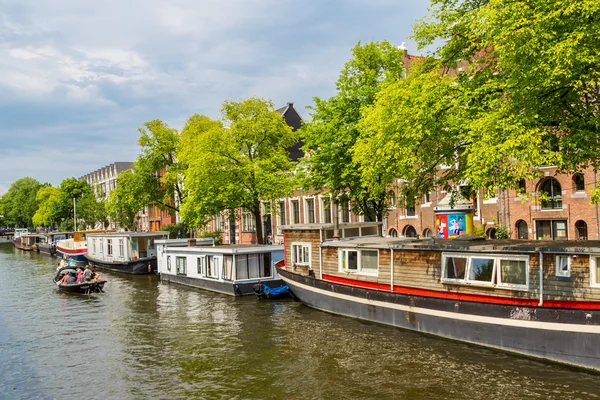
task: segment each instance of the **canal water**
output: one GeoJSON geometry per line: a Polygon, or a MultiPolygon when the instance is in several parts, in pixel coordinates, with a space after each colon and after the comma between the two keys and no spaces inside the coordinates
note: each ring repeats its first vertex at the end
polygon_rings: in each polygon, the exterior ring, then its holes
{"type": "Polygon", "coordinates": [[[600,399],[600,376],[491,350],[320,312],[293,301],[260,301],[253,297],[236,298],[160,282],[157,276],[130,276],[100,271],[107,282],[104,293],[89,295],[59,293],[52,281],[56,263],[52,257],[15,250],[10,244],[0,244],[0,399],[432,399],[600,399]]]}

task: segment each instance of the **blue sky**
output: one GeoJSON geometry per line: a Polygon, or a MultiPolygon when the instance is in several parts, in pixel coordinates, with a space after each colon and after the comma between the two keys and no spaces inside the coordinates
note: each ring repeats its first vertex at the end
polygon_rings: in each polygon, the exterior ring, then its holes
{"type": "Polygon", "coordinates": [[[66,177],[78,177],[116,161],[134,161],[138,154],[137,129],[146,121],[158,118],[179,129],[187,118],[195,112],[217,118],[222,101],[257,96],[272,100],[277,108],[293,101],[303,117],[308,117],[306,106],[312,105],[314,96],[328,97],[334,94],[334,83],[343,64],[350,56],[350,48],[359,42],[386,40],[398,45],[405,41],[411,54],[417,53],[416,45],[408,39],[414,22],[427,14],[428,0],[313,0],[304,2],[281,0],[0,0],[0,194],[4,193],[14,180],[27,176],[56,185],[66,177]]]}

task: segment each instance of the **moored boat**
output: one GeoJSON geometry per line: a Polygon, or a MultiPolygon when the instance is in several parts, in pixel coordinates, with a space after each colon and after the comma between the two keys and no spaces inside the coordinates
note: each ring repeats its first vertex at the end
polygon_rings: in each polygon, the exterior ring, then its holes
{"type": "MultiPolygon", "coordinates": [[[[378,237],[368,230],[369,235],[333,240],[332,226],[283,226],[286,247],[284,267],[279,269],[279,275],[299,300],[311,307],[325,311],[444,337],[589,369],[600,370],[600,242],[563,241],[487,240],[386,238],[378,237]]],[[[340,229],[360,233],[357,227],[348,224],[340,229]]]]}
{"type": "Polygon", "coordinates": [[[263,245],[211,245],[207,242],[213,239],[199,239],[157,241],[158,255],[158,270],[162,281],[172,282],[235,296],[254,295],[253,285],[258,284],[264,284],[270,287],[282,286],[282,282],[277,275],[274,261],[283,259],[283,246],[263,245]]]}
{"type": "Polygon", "coordinates": [[[112,230],[88,230],[84,231],[79,231],[73,232],[73,237],[57,241],[56,246],[56,256],[59,258],[63,258],[72,260],[79,264],[83,264],[87,263],[87,235],[90,234],[96,233],[115,232],[112,230]]]}
{"type": "Polygon", "coordinates": [[[126,231],[122,232],[113,232],[93,233],[87,234],[87,259],[89,263],[96,267],[124,273],[135,274],[148,274],[157,272],[157,255],[155,241],[167,239],[169,235],[167,231],[151,232],[135,232],[126,231]]]}
{"type": "Polygon", "coordinates": [[[50,233],[40,234],[40,237],[38,245],[38,252],[54,255],[56,254],[56,243],[61,240],[64,240],[72,236],[72,232],[48,232],[50,233]]]}
{"type": "Polygon", "coordinates": [[[15,247],[25,251],[37,251],[37,244],[39,240],[39,235],[37,234],[22,234],[19,239],[20,239],[18,243],[15,243],[15,247]]]}
{"type": "Polygon", "coordinates": [[[26,228],[15,228],[12,240],[14,246],[18,248],[20,247],[22,241],[21,236],[24,235],[29,234],[29,230],[26,228]]]}

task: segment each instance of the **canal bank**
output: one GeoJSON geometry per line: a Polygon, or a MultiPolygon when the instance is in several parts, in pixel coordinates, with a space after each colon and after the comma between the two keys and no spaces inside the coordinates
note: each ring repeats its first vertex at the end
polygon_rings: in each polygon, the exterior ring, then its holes
{"type": "Polygon", "coordinates": [[[292,301],[275,302],[259,301],[254,298],[235,298],[167,283],[161,284],[156,276],[132,276],[101,271],[108,282],[103,293],[89,296],[62,294],[51,284],[56,264],[53,257],[18,251],[10,245],[0,245],[0,398],[86,398],[95,399],[118,398],[289,398],[318,399],[329,398],[426,399],[435,398],[458,399],[544,398],[569,399],[596,398],[600,391],[597,376],[489,350],[319,312],[292,301]]]}

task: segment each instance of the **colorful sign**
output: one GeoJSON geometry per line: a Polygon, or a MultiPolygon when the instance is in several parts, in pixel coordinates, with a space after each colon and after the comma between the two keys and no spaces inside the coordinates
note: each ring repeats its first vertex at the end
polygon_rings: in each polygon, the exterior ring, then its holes
{"type": "Polygon", "coordinates": [[[471,234],[473,231],[473,218],[471,213],[451,213],[447,214],[436,214],[436,230],[438,238],[455,238],[463,234],[471,234]]]}

